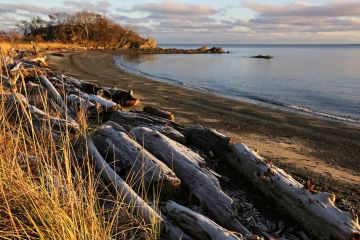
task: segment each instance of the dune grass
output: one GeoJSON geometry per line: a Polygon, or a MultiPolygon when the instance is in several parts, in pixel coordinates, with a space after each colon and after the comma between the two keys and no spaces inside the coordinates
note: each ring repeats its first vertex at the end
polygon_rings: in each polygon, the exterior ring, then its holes
{"type": "MultiPolygon", "coordinates": [[[[27,110],[25,108],[17,109],[5,103],[10,92],[0,86],[0,224],[0,239],[129,239],[157,239],[158,230],[156,225],[149,226],[132,214],[132,207],[124,203],[120,197],[111,195],[112,187],[104,184],[94,171],[90,158],[84,153],[82,158],[76,157],[79,152],[74,146],[74,142],[90,131],[86,120],[85,113],[81,112],[77,116],[81,131],[75,135],[66,130],[59,131],[52,128],[48,120],[45,128],[37,129],[30,123],[31,114],[22,115],[17,113],[27,110]]],[[[42,110],[51,115],[55,115],[47,104],[47,97],[44,92],[42,110]]],[[[82,153],[86,152],[86,143],[82,143],[82,153]]],[[[11,89],[11,92],[16,95],[18,90],[11,89]]],[[[20,81],[25,85],[24,79],[20,76],[20,81]]],[[[15,47],[21,48],[24,46],[10,46],[15,47]]],[[[147,191],[143,191],[145,195],[147,191]]]]}
{"type": "MultiPolygon", "coordinates": [[[[5,55],[7,55],[11,49],[26,50],[32,50],[34,45],[30,42],[19,42],[15,43],[7,42],[0,42],[0,48],[5,55]]],[[[68,49],[77,48],[81,46],[74,44],[66,44],[58,42],[36,42],[36,46],[40,49],[58,50],[59,49],[68,49]]]]}

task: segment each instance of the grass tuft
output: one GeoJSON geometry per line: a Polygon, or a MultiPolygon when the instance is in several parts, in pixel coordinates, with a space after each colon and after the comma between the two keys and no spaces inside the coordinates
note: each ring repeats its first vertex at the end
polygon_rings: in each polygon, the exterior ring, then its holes
{"type": "MultiPolygon", "coordinates": [[[[156,239],[158,234],[157,226],[147,226],[144,221],[133,216],[131,206],[125,204],[122,199],[111,194],[111,186],[105,185],[95,173],[89,157],[85,154],[81,158],[77,157],[79,153],[78,149],[74,149],[74,142],[90,130],[84,112],[80,112],[77,117],[81,130],[78,137],[66,130],[53,129],[48,118],[44,120],[46,128],[38,129],[29,123],[30,113],[18,114],[26,108],[17,109],[5,103],[9,93],[0,86],[1,101],[0,106],[0,239],[129,239],[156,239]]],[[[50,116],[61,115],[47,107],[47,96],[44,92],[42,109],[50,116]]],[[[5,46],[0,43],[1,49],[24,48],[26,46],[5,46]]],[[[25,87],[24,78],[20,79],[25,87]]],[[[16,94],[15,89],[11,92],[16,94]]]]}

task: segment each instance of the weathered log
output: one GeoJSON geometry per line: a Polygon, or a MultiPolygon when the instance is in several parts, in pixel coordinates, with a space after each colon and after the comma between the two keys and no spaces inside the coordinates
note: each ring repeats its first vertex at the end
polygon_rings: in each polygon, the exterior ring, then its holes
{"type": "Polygon", "coordinates": [[[171,121],[175,121],[175,117],[174,116],[171,112],[161,109],[156,108],[151,106],[145,106],[143,109],[143,111],[159,117],[167,119],[171,121]]]}
{"type": "Polygon", "coordinates": [[[105,124],[110,126],[115,130],[119,132],[121,132],[128,133],[125,128],[120,125],[116,123],[111,121],[107,121],[105,124]]]}
{"type": "Polygon", "coordinates": [[[190,236],[183,232],[184,231],[170,221],[169,219],[164,218],[164,215],[163,217],[165,220],[166,226],[166,230],[165,235],[166,233],[166,239],[171,240],[194,240],[190,236]]]}
{"type": "Polygon", "coordinates": [[[134,127],[139,126],[147,126],[156,124],[156,122],[152,120],[140,115],[136,113],[123,111],[115,111],[113,112],[105,115],[104,118],[107,121],[112,121],[124,127],[125,129],[130,130],[134,127]]]}
{"type": "Polygon", "coordinates": [[[196,238],[197,239],[222,240],[240,240],[245,238],[239,237],[233,233],[220,226],[213,221],[208,218],[185,207],[173,201],[169,201],[161,210],[171,219],[177,223],[188,235],[196,238]]]}
{"type": "Polygon", "coordinates": [[[124,202],[130,206],[134,208],[133,213],[140,217],[148,224],[154,225],[155,224],[159,224],[161,229],[163,229],[163,221],[162,217],[147,204],[143,199],[139,197],[127,183],[120,177],[117,174],[111,167],[104,159],[97,149],[91,137],[86,137],[87,145],[87,150],[89,157],[93,158],[94,164],[96,169],[106,181],[112,184],[116,189],[118,194],[122,197],[124,202]]]}
{"type": "Polygon", "coordinates": [[[143,182],[146,188],[150,186],[161,186],[164,191],[170,191],[176,188],[180,185],[180,181],[171,169],[170,169],[162,162],[155,157],[135,141],[129,137],[126,133],[117,131],[109,124],[105,123],[92,135],[93,141],[103,155],[113,163],[119,171],[126,173],[130,180],[138,184],[143,182]]]}
{"type": "Polygon", "coordinates": [[[358,224],[350,213],[342,211],[335,206],[335,195],[323,192],[316,193],[308,191],[305,187],[281,169],[275,166],[241,143],[231,144],[226,136],[221,137],[216,131],[207,129],[199,126],[195,128],[187,129],[189,138],[187,141],[208,152],[210,145],[212,150],[218,157],[227,161],[243,176],[250,180],[257,189],[276,203],[295,220],[299,222],[310,234],[319,239],[351,239],[352,237],[360,235],[360,228],[358,224]],[[217,144],[205,144],[213,142],[217,144]]]}
{"type": "Polygon", "coordinates": [[[97,112],[96,106],[92,103],[74,94],[71,94],[67,96],[67,101],[69,105],[75,112],[77,112],[82,109],[86,110],[90,115],[96,114],[97,112]]]}
{"type": "Polygon", "coordinates": [[[96,95],[97,93],[101,88],[99,88],[96,84],[79,80],[68,76],[62,75],[58,78],[61,79],[65,82],[77,88],[83,92],[87,94],[89,94],[96,95]]]}
{"type": "Polygon", "coordinates": [[[73,114],[70,110],[65,103],[63,99],[59,93],[53,85],[45,76],[41,75],[40,74],[39,79],[40,83],[47,89],[54,98],[54,99],[58,105],[59,103],[60,109],[62,112],[63,117],[67,119],[68,115],[72,117],[70,118],[73,118],[73,114]]]}
{"type": "Polygon", "coordinates": [[[213,129],[204,128],[202,125],[194,124],[184,129],[187,142],[201,148],[205,153],[211,156],[215,153],[220,155],[224,152],[229,151],[230,149],[231,138],[224,135],[213,129]]]}
{"type": "Polygon", "coordinates": [[[112,101],[106,99],[102,97],[97,95],[89,94],[80,91],[76,94],[79,96],[84,99],[99,105],[106,111],[112,111],[117,109],[118,107],[118,105],[112,101]]]}
{"type": "Polygon", "coordinates": [[[105,98],[111,99],[114,102],[118,104],[123,107],[129,107],[134,106],[140,103],[140,101],[133,96],[133,92],[132,90],[128,91],[120,89],[114,88],[101,88],[103,89],[99,90],[97,94],[105,98]]]}
{"type": "Polygon", "coordinates": [[[149,129],[158,131],[159,132],[173,140],[180,143],[184,145],[186,144],[186,139],[184,135],[177,130],[172,127],[164,125],[150,125],[152,126],[147,126],[149,129]]]}
{"type": "Polygon", "coordinates": [[[21,94],[16,94],[12,93],[8,98],[6,102],[7,106],[11,107],[12,111],[9,116],[18,119],[28,118],[29,122],[31,120],[33,125],[37,126],[38,130],[42,128],[48,124],[50,128],[55,128],[61,130],[67,129],[72,132],[78,131],[78,126],[76,122],[72,120],[67,120],[54,117],[50,116],[46,113],[39,109],[33,106],[28,104],[27,99],[21,94]]]}
{"type": "Polygon", "coordinates": [[[155,116],[151,116],[143,112],[132,111],[128,112],[124,111],[115,111],[105,115],[104,118],[106,120],[115,122],[119,124],[129,131],[133,128],[141,126],[146,127],[151,127],[155,128],[162,129],[161,132],[171,138],[175,140],[184,141],[183,137],[181,136],[183,131],[183,127],[179,124],[175,122],[172,122],[166,119],[159,118],[155,116]],[[163,126],[165,127],[158,127],[163,126]]]}
{"type": "Polygon", "coordinates": [[[138,142],[144,145],[146,149],[159,159],[167,164],[168,166],[173,168],[175,173],[180,179],[196,197],[200,202],[206,206],[208,210],[212,213],[219,223],[231,229],[239,232],[248,238],[253,236],[240,222],[232,206],[233,200],[222,191],[218,181],[210,172],[200,167],[198,163],[200,162],[204,162],[204,159],[189,149],[163,135],[158,132],[142,127],[138,127],[131,130],[130,134],[134,135],[138,142]]]}

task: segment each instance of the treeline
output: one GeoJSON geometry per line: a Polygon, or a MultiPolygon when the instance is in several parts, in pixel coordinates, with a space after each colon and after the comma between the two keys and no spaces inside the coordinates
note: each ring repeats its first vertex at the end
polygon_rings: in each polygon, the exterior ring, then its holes
{"type": "MultiPolygon", "coordinates": [[[[79,44],[87,46],[92,45],[107,47],[130,48],[137,48],[148,44],[149,40],[142,37],[134,30],[124,27],[116,23],[107,17],[101,14],[86,11],[82,11],[74,14],[60,13],[49,15],[49,20],[45,20],[40,17],[35,17],[28,20],[22,20],[17,25],[18,28],[23,35],[23,39],[34,41],[55,41],[65,43],[79,44]]],[[[150,42],[155,42],[152,38],[150,42]]]]}

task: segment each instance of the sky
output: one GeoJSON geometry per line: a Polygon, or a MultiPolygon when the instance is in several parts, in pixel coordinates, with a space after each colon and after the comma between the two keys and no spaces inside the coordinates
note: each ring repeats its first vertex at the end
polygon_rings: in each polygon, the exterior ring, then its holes
{"type": "Polygon", "coordinates": [[[114,21],[132,28],[147,37],[154,37],[159,43],[163,43],[230,44],[242,43],[246,44],[259,43],[299,44],[320,43],[360,43],[360,0],[302,0],[298,1],[280,0],[253,1],[249,0],[134,0],[56,0],[49,1],[38,0],[0,0],[0,29],[12,29],[20,19],[25,19],[39,15],[45,17],[49,14],[56,12],[66,12],[71,13],[83,10],[98,12],[106,15],[114,21]]]}

